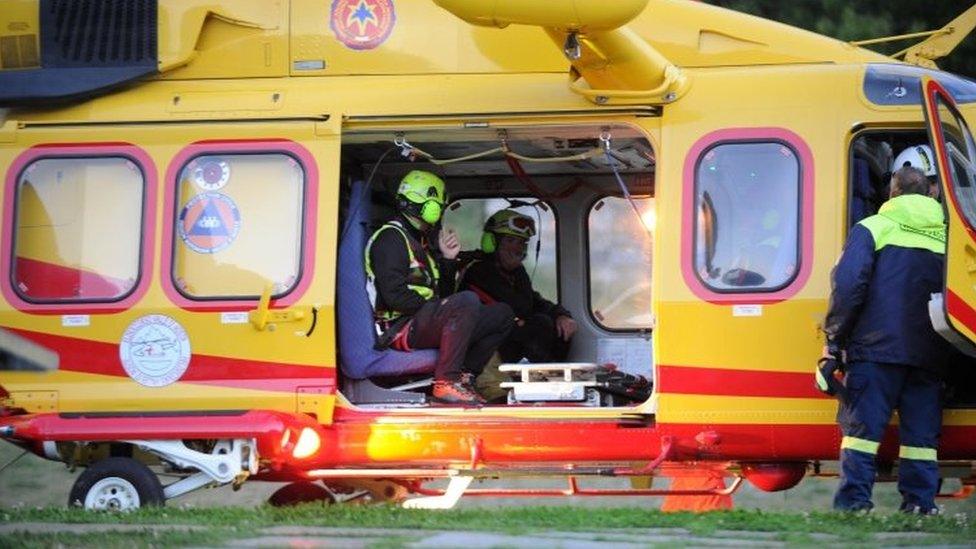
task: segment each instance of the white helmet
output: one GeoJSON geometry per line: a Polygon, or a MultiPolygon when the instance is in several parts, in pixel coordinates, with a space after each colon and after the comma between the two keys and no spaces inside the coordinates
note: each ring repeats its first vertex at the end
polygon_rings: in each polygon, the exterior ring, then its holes
{"type": "Polygon", "coordinates": [[[935,159],[932,149],[927,145],[921,144],[908,147],[901,152],[894,160],[891,171],[894,172],[903,167],[910,166],[917,168],[927,176],[936,176],[935,159]]]}

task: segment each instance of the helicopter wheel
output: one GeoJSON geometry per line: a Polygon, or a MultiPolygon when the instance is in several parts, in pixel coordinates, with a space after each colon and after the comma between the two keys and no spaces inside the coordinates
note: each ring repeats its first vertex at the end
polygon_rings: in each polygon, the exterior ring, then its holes
{"type": "Polygon", "coordinates": [[[400,503],[409,496],[409,490],[405,487],[392,481],[380,479],[344,479],[340,480],[331,480],[323,483],[329,491],[337,495],[337,503],[360,504],[400,503]]]}
{"type": "Polygon", "coordinates": [[[274,492],[268,500],[269,504],[276,507],[284,507],[307,503],[320,503],[323,505],[331,505],[336,501],[334,497],[325,487],[311,482],[304,481],[290,483],[274,492]]]}
{"type": "Polygon", "coordinates": [[[128,511],[147,506],[161,506],[165,504],[165,497],[162,486],[157,476],[146,466],[132,458],[118,457],[111,457],[96,462],[80,474],[69,493],[69,505],[83,507],[90,510],[128,511]]]}

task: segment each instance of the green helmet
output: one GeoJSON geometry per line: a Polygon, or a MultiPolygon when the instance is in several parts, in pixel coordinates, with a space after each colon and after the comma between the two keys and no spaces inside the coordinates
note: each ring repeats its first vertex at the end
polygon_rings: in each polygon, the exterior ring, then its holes
{"type": "Polygon", "coordinates": [[[435,174],[420,170],[413,170],[403,177],[397,191],[398,205],[407,213],[419,217],[425,222],[432,225],[439,221],[446,201],[445,185],[443,180],[435,174]]]}
{"type": "Polygon", "coordinates": [[[512,236],[528,240],[536,234],[535,222],[532,218],[511,209],[505,209],[495,213],[486,221],[482,238],[482,250],[487,253],[493,253],[497,248],[497,236],[502,235],[512,236]]]}

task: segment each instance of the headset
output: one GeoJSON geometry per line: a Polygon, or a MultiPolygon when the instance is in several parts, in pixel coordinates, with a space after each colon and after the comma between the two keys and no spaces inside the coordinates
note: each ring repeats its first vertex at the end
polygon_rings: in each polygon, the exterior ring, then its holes
{"type": "Polygon", "coordinates": [[[440,220],[443,213],[443,206],[446,201],[445,188],[444,182],[437,175],[421,170],[413,170],[402,179],[397,194],[397,207],[403,212],[411,216],[419,218],[429,225],[434,225],[440,220]]]}
{"type": "Polygon", "coordinates": [[[399,210],[413,217],[419,218],[429,225],[434,225],[441,219],[443,211],[443,206],[433,198],[422,203],[416,203],[398,194],[397,206],[399,210]]]}
{"type": "Polygon", "coordinates": [[[488,218],[484,226],[481,242],[481,250],[489,254],[494,253],[498,248],[497,234],[503,234],[523,238],[527,241],[536,234],[535,224],[533,219],[510,209],[505,209],[497,212],[488,218]]]}
{"type": "Polygon", "coordinates": [[[497,248],[497,238],[495,234],[489,231],[489,225],[486,223],[481,239],[481,250],[488,254],[494,253],[497,248]]]}

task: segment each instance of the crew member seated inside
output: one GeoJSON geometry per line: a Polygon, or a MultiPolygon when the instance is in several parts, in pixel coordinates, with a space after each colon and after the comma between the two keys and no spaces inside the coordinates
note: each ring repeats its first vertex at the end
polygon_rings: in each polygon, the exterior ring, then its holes
{"type": "Polygon", "coordinates": [[[445,184],[437,175],[426,171],[413,170],[401,180],[396,195],[396,216],[378,229],[367,243],[365,253],[367,289],[373,307],[378,349],[392,348],[402,351],[417,349],[439,349],[434,372],[433,399],[438,402],[466,405],[483,405],[486,401],[473,389],[473,382],[512,327],[512,309],[504,303],[483,305],[475,293],[468,291],[454,293],[460,244],[454,231],[436,231],[446,201],[445,184]],[[438,250],[434,250],[429,240],[436,234],[438,250]]]}
{"type": "Polygon", "coordinates": [[[533,289],[531,280],[522,263],[527,255],[528,240],[536,234],[535,224],[532,218],[509,209],[495,212],[485,223],[480,252],[475,252],[473,260],[464,268],[459,288],[474,291],[486,305],[503,304],[515,312],[515,325],[498,350],[503,362],[517,362],[524,358],[531,362],[562,362],[566,360],[572,338],[578,328],[569,311],[558,304],[548,301],[533,289]]]}

